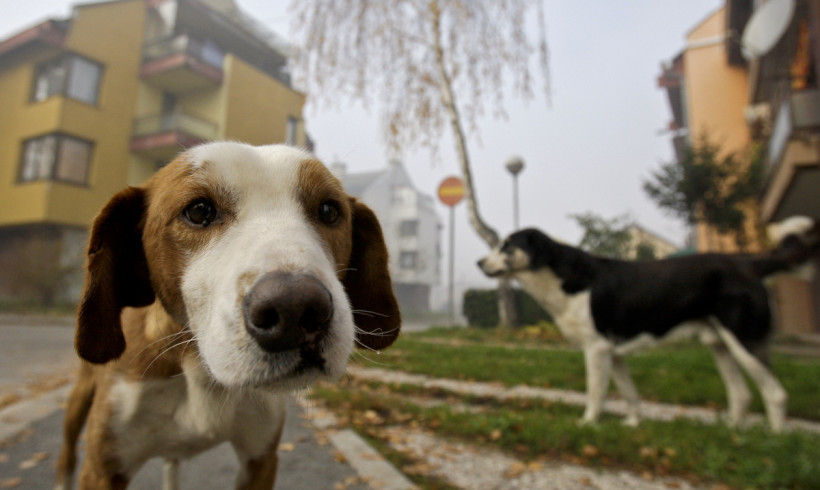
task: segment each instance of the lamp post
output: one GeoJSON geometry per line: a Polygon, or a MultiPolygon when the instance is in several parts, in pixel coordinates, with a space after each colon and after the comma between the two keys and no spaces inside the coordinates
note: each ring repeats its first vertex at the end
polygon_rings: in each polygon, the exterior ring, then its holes
{"type": "Polygon", "coordinates": [[[505,165],[507,169],[513,176],[513,193],[514,215],[514,230],[518,230],[519,226],[519,210],[518,187],[518,174],[524,169],[524,162],[522,158],[518,156],[512,156],[507,161],[505,165]]]}

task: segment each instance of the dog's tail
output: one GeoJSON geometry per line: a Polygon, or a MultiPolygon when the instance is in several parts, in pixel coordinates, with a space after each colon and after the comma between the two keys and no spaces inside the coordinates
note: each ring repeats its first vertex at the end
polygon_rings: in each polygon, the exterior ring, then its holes
{"type": "Polygon", "coordinates": [[[72,489],[77,458],[76,445],[91,408],[95,391],[95,378],[92,366],[83,362],[80,369],[78,379],[69,397],[63,429],[64,433],[64,439],[57,465],[57,478],[56,489],[72,489]]]}
{"type": "Polygon", "coordinates": [[[754,264],[756,274],[761,278],[765,278],[779,274],[795,275],[808,280],[812,280],[814,269],[814,262],[820,258],[820,225],[813,219],[803,216],[795,216],[778,223],[770,225],[767,229],[768,234],[775,247],[770,251],[755,259],[754,264]]]}

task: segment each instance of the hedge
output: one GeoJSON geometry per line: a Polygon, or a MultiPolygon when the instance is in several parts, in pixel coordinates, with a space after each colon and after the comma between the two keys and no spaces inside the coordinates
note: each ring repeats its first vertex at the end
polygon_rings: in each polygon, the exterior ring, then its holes
{"type": "MultiPolygon", "coordinates": [[[[462,312],[467,319],[470,326],[490,328],[499,326],[498,299],[498,289],[470,289],[465,292],[464,296],[462,312]]],[[[545,310],[527,293],[520,289],[514,288],[515,299],[520,325],[532,325],[542,321],[552,322],[552,316],[545,310]]]]}

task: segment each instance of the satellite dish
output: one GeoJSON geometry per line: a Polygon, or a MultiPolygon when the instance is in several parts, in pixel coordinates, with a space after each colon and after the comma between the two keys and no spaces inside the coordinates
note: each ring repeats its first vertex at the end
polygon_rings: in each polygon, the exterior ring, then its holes
{"type": "Polygon", "coordinates": [[[774,47],[788,28],[795,11],[795,0],[768,0],[755,10],[744,30],[741,40],[741,46],[743,55],[748,61],[764,55],[774,47]]]}

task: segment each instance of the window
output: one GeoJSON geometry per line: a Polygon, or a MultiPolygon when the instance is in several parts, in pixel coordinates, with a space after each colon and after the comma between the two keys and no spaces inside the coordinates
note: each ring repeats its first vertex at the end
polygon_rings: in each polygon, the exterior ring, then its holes
{"type": "Polygon", "coordinates": [[[400,236],[405,237],[412,237],[417,236],[418,232],[418,220],[403,220],[400,224],[400,236]]]}
{"type": "Polygon", "coordinates": [[[296,145],[297,143],[296,138],[297,140],[298,119],[291,116],[288,118],[286,130],[286,143],[290,145],[296,145]]]}
{"type": "Polygon", "coordinates": [[[417,258],[417,252],[401,252],[400,257],[400,268],[405,269],[412,270],[416,268],[417,258]]]}
{"type": "Polygon", "coordinates": [[[102,69],[101,65],[77,55],[67,55],[43,63],[36,68],[32,97],[32,101],[41,101],[55,95],[64,95],[73,99],[96,105],[102,69]]]}
{"type": "Polygon", "coordinates": [[[23,156],[19,180],[25,182],[43,180],[51,180],[86,186],[87,181],[92,143],[88,141],[61,134],[51,134],[27,140],[23,145],[23,156]]]}

